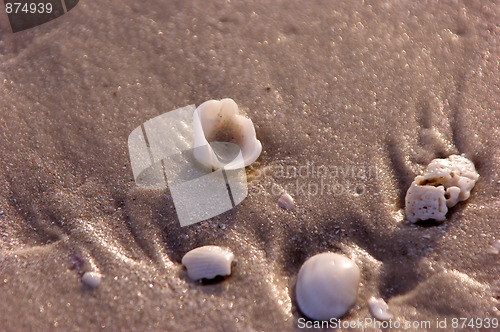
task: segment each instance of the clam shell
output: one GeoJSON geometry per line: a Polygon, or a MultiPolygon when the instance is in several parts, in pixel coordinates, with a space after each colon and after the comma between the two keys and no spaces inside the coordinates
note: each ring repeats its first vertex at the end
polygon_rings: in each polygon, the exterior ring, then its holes
{"type": "Polygon", "coordinates": [[[345,314],[356,301],[360,277],[360,271],[356,263],[341,254],[331,253],[321,253],[310,258],[304,263],[299,271],[296,287],[296,297],[298,305],[303,314],[312,319],[317,320],[329,320],[333,318],[339,318],[345,314]]]}
{"type": "MultiPolygon", "coordinates": [[[[193,115],[194,133],[194,157],[202,164],[208,167],[219,168],[223,168],[229,170],[242,168],[251,164],[258,158],[262,150],[261,142],[257,140],[254,126],[252,121],[244,116],[239,114],[239,109],[236,103],[230,98],[219,100],[210,100],[205,102],[198,106],[193,115]],[[222,145],[215,146],[213,142],[228,142],[235,146],[240,154],[234,155],[234,151],[230,151],[233,156],[232,161],[222,160],[220,150],[222,145]]],[[[230,150],[234,150],[232,146],[230,150]]]]}
{"type": "Polygon", "coordinates": [[[231,264],[234,258],[233,254],[229,249],[212,245],[208,245],[206,246],[198,247],[186,253],[182,259],[182,264],[186,266],[189,277],[194,280],[207,279],[212,279],[218,276],[225,276],[231,274],[231,264]]]}

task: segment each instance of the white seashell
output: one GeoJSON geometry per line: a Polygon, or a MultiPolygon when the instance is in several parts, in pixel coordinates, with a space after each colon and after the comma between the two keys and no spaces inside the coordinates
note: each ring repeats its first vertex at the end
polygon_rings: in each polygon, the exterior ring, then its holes
{"type": "Polygon", "coordinates": [[[193,115],[194,130],[195,134],[194,141],[194,157],[202,164],[208,167],[219,168],[223,167],[228,170],[242,168],[251,164],[258,158],[262,150],[261,142],[257,140],[254,126],[252,121],[239,113],[238,105],[230,98],[219,100],[210,100],[205,102],[198,106],[193,115]],[[229,142],[238,147],[241,152],[240,157],[234,156],[229,163],[221,161],[220,153],[214,144],[214,142],[229,142]]]}
{"type": "Polygon", "coordinates": [[[182,264],[186,266],[189,277],[194,280],[207,279],[212,279],[218,276],[225,276],[231,274],[231,264],[234,258],[233,253],[228,249],[212,245],[208,245],[206,246],[198,247],[186,253],[182,259],[182,264]]]}
{"type": "Polygon", "coordinates": [[[333,318],[339,318],[345,314],[355,302],[356,300],[360,277],[360,271],[356,263],[341,254],[331,253],[322,253],[309,258],[302,266],[299,272],[296,287],[296,296],[298,305],[303,314],[312,319],[317,320],[329,320],[333,318]]]}
{"type": "Polygon", "coordinates": [[[91,288],[95,288],[99,286],[102,278],[101,274],[97,272],[86,272],[82,277],[82,282],[87,285],[91,287],[91,288]]]}
{"type": "Polygon", "coordinates": [[[386,302],[381,298],[370,297],[369,301],[369,305],[370,311],[375,318],[379,320],[389,320],[393,318],[394,316],[389,312],[389,308],[386,302]]]}
{"type": "Polygon", "coordinates": [[[292,197],[289,194],[285,193],[287,194],[283,194],[278,200],[278,206],[282,207],[281,208],[289,210],[293,208],[294,206],[294,201],[292,197]]]}

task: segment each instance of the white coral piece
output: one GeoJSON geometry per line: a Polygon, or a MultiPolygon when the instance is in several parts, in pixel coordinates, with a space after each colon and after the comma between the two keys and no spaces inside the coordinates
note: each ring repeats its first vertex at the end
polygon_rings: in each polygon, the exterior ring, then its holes
{"type": "Polygon", "coordinates": [[[448,210],[445,197],[445,191],[443,186],[433,187],[435,186],[421,186],[414,180],[407,192],[405,201],[406,205],[406,213],[408,218],[411,222],[415,222],[421,220],[433,219],[437,221],[442,221],[446,219],[446,214],[448,210]]]}
{"type": "Polygon", "coordinates": [[[459,202],[468,199],[473,188],[479,176],[472,162],[463,156],[457,155],[452,155],[445,159],[435,159],[431,161],[423,175],[416,176],[407,192],[405,200],[406,206],[406,213],[409,221],[414,222],[421,220],[434,219],[438,221],[443,221],[449,208],[454,206],[459,202]]]}
{"type": "Polygon", "coordinates": [[[457,202],[467,200],[470,196],[470,192],[474,186],[479,176],[472,162],[463,156],[457,155],[452,155],[445,159],[435,159],[428,165],[427,170],[422,176],[418,176],[414,179],[421,185],[432,184],[437,184],[442,185],[446,188],[458,187],[460,191],[457,202]]]}

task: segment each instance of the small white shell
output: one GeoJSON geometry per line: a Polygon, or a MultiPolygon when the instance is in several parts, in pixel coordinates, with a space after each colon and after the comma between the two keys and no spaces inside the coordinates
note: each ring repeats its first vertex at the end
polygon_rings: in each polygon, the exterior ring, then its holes
{"type": "Polygon", "coordinates": [[[370,297],[369,301],[369,305],[370,311],[375,318],[379,320],[389,320],[393,318],[394,316],[389,312],[389,308],[386,302],[381,298],[370,297]]]}
{"type": "Polygon", "coordinates": [[[207,279],[212,279],[218,276],[225,276],[231,274],[231,264],[234,258],[233,253],[228,249],[212,245],[205,246],[199,247],[187,252],[182,259],[182,264],[186,266],[190,278],[194,280],[207,279]]]}
{"type": "Polygon", "coordinates": [[[210,100],[205,102],[198,106],[193,115],[193,121],[195,134],[194,153],[194,157],[202,164],[208,167],[219,168],[223,167],[228,170],[242,168],[251,164],[258,158],[262,150],[262,146],[259,140],[257,140],[253,121],[239,114],[239,110],[237,104],[230,98],[219,100],[210,100]],[[229,142],[237,145],[241,151],[241,157],[228,164],[219,162],[218,154],[214,152],[212,142],[229,142]]]}
{"type": "Polygon", "coordinates": [[[294,201],[292,197],[288,194],[286,193],[282,195],[281,196],[278,200],[278,206],[284,209],[291,210],[289,209],[293,209],[294,205],[294,201]]]}
{"type": "Polygon", "coordinates": [[[91,287],[91,288],[95,288],[99,286],[102,278],[101,274],[97,272],[86,272],[82,277],[82,282],[87,285],[91,287]]]}
{"type": "Polygon", "coordinates": [[[298,305],[301,311],[308,317],[315,320],[329,320],[332,318],[339,318],[345,314],[355,302],[356,300],[360,277],[360,271],[356,263],[341,254],[331,253],[321,253],[310,258],[303,264],[299,272],[296,287],[296,297],[298,305]]]}

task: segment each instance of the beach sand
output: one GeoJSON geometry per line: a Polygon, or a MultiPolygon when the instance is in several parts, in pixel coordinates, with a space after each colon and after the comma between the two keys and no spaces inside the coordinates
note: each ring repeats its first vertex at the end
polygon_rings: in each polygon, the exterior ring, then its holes
{"type": "Polygon", "coordinates": [[[454,318],[499,319],[500,264],[491,244],[499,240],[500,180],[500,5],[494,1],[179,1],[83,0],[67,14],[41,26],[14,34],[2,28],[0,41],[0,331],[64,330],[261,331],[298,331],[302,316],[294,298],[297,272],[306,259],[318,253],[330,251],[346,254],[360,266],[362,279],[357,300],[343,321],[371,319],[367,300],[372,296],[385,298],[396,322],[414,324],[447,320],[449,330],[454,318]],[[247,169],[249,196],[237,207],[210,220],[180,228],[169,190],[147,190],[136,187],[128,156],[127,138],[131,131],[149,119],[179,107],[227,97],[233,98],[254,123],[264,150],[257,162],[247,169]],[[474,162],[480,177],[469,199],[452,208],[442,225],[411,225],[404,221],[404,196],[411,182],[433,158],[463,153],[474,162]],[[180,260],[188,250],[208,243],[230,247],[237,258],[231,276],[219,282],[203,285],[190,280],[180,260]],[[101,284],[93,290],[80,280],[87,270],[101,273],[101,284]],[[294,210],[283,210],[277,203],[283,189],[295,199],[294,210]]]}

